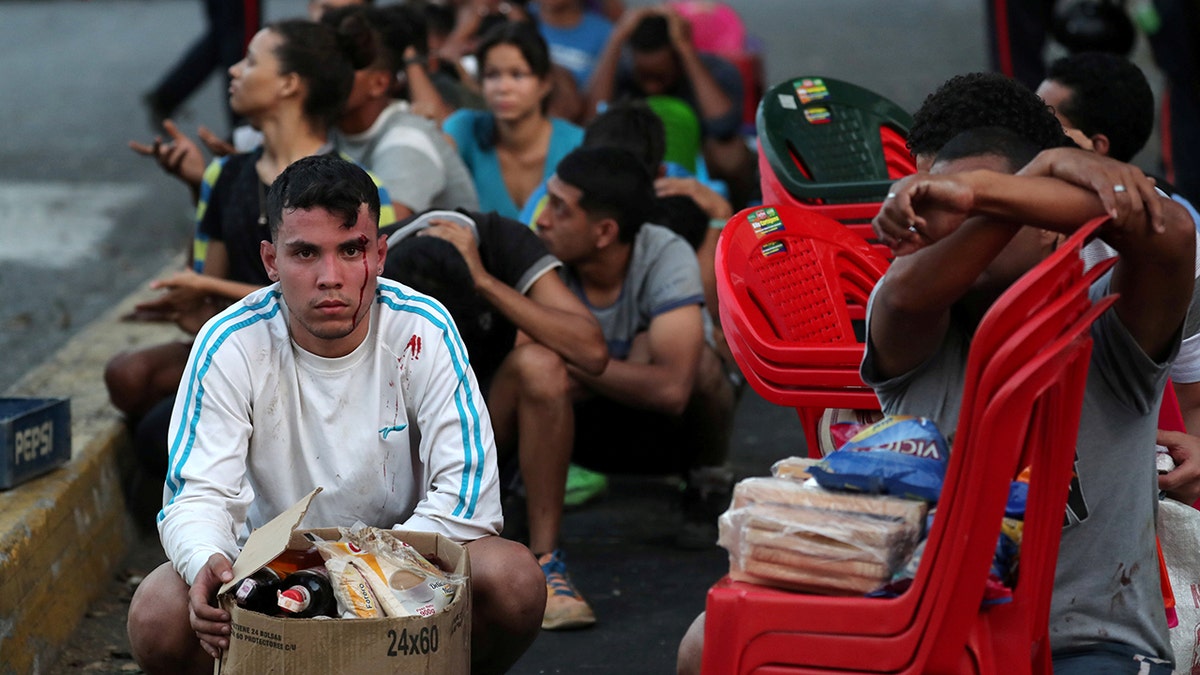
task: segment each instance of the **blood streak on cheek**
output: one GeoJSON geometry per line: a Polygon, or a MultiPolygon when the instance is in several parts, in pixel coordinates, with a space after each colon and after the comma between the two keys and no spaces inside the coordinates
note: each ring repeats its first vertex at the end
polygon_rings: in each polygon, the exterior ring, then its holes
{"type": "Polygon", "coordinates": [[[366,252],[369,241],[365,235],[360,234],[358,238],[358,242],[362,248],[363,253],[362,258],[362,262],[364,269],[364,275],[360,289],[358,304],[356,308],[352,322],[352,331],[357,327],[358,323],[363,315],[361,310],[363,305],[366,286],[370,277],[370,272],[367,259],[366,252]]]}

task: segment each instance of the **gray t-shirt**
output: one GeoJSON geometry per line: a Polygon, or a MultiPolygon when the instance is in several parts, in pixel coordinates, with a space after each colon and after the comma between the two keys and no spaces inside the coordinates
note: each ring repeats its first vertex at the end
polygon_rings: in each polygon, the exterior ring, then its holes
{"type": "MultiPolygon", "coordinates": [[[[1071,488],[1056,573],[1049,628],[1052,651],[1077,650],[1098,642],[1119,642],[1150,656],[1172,660],[1158,570],[1156,542],[1157,474],[1154,455],[1158,411],[1169,366],[1179,343],[1165,362],[1157,364],[1142,351],[1111,308],[1092,326],[1093,347],[1076,450],[1075,470],[1079,480],[1071,488]]],[[[882,380],[874,363],[874,350],[868,340],[861,371],[865,382],[875,388],[885,413],[921,415],[933,419],[945,435],[956,428],[970,339],[968,328],[953,318],[943,345],[926,363],[903,375],[882,380]]],[[[1093,301],[1109,293],[1111,272],[1092,286],[1093,301]]]]}
{"type": "Polygon", "coordinates": [[[663,226],[644,224],[636,237],[624,284],[616,302],[609,306],[600,308],[590,305],[577,274],[566,265],[559,270],[565,283],[589,308],[599,321],[612,358],[626,359],[635,335],[646,330],[654,317],[681,306],[703,304],[704,298],[698,263],[695,252],[683,238],[663,226]]]}
{"type": "Polygon", "coordinates": [[[382,182],[394,204],[405,206],[416,214],[431,209],[479,209],[478,198],[470,175],[458,154],[444,136],[435,122],[406,111],[407,103],[397,100],[386,108],[367,131],[357,134],[346,134],[336,131],[332,134],[337,147],[369,170],[382,182]]]}

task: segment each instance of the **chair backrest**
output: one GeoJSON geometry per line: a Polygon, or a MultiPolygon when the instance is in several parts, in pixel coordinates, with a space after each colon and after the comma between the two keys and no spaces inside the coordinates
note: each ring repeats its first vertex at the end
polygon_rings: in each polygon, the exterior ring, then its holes
{"type": "Polygon", "coordinates": [[[721,234],[716,254],[717,285],[721,308],[740,311],[745,325],[734,326],[757,345],[854,345],[861,346],[850,320],[862,318],[869,292],[887,269],[887,261],[836,221],[804,209],[785,205],[746,208],[731,217],[721,234]]]}
{"type": "Polygon", "coordinates": [[[764,202],[783,200],[823,204],[881,202],[893,180],[915,171],[915,164],[904,143],[913,118],[901,107],[880,95],[854,84],[828,77],[804,76],[787,79],[769,88],[760,102],[756,123],[761,150],[760,163],[764,202]]]}
{"type": "Polygon", "coordinates": [[[860,238],[833,220],[796,206],[764,206],[742,210],[729,220],[719,239],[715,256],[715,273],[721,321],[731,352],[751,387],[768,401],[797,408],[811,455],[818,449],[816,420],[827,406],[878,409],[878,400],[857,374],[864,346],[860,336],[869,293],[887,268],[887,261],[860,238]]]}
{"type": "Polygon", "coordinates": [[[645,102],[663,123],[665,135],[665,150],[663,160],[676,163],[694,175],[697,169],[697,158],[700,157],[702,137],[700,120],[695,111],[684,101],[676,97],[660,95],[646,97],[645,102]]]}
{"type": "MultiPolygon", "coordinates": [[[[788,594],[758,595],[742,608],[762,614],[787,615],[791,624],[742,617],[756,628],[739,633],[739,645],[715,647],[711,658],[706,643],[705,672],[797,672],[801,672],[1008,673],[1049,672],[1047,621],[1056,560],[1091,350],[1090,324],[1116,300],[1111,296],[1092,303],[1088,292],[1096,274],[1084,274],[1078,252],[1101,220],[1085,225],[1053,254],[1010,287],[992,306],[977,329],[969,352],[960,416],[936,518],[926,540],[922,561],[909,591],[894,599],[842,598],[788,594]],[[979,609],[1011,482],[1028,463],[1031,473],[1019,577],[1011,604],[979,609]]],[[[714,631],[729,630],[739,619],[713,614],[714,631]]],[[[710,591],[710,611],[716,598],[739,592],[729,587],[710,591]]]]}
{"type": "Polygon", "coordinates": [[[1016,282],[990,309],[977,329],[969,354],[959,422],[937,515],[927,540],[924,555],[935,562],[919,571],[927,576],[913,585],[936,600],[930,611],[940,613],[938,646],[930,651],[930,671],[950,671],[962,656],[963,644],[980,614],[978,609],[1008,495],[1009,482],[1029,465],[1031,474],[1021,555],[1020,575],[1010,612],[1010,627],[1021,624],[1024,642],[996,646],[995,653],[1028,661],[1031,642],[1040,659],[1048,657],[1046,627],[1055,566],[1091,350],[1090,324],[1116,300],[1113,296],[1092,304],[1087,293],[1096,274],[1085,275],[1079,253],[1085,240],[1104,219],[1086,224],[1050,257],[1016,282]]]}

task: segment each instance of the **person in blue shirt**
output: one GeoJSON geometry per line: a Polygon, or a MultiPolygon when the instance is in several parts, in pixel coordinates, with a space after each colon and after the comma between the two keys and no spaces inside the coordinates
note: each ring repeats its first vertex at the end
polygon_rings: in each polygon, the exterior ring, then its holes
{"type": "Polygon", "coordinates": [[[551,176],[559,161],[582,141],[583,131],[572,123],[548,116],[546,106],[551,90],[551,62],[547,45],[532,23],[510,22],[495,26],[484,35],[476,54],[481,86],[488,110],[459,110],[446,119],[442,128],[453,140],[475,183],[481,211],[495,211],[501,216],[516,219],[536,188],[551,176]]]}
{"type": "Polygon", "coordinates": [[[549,46],[551,59],[554,63],[567,69],[572,75],[580,92],[585,90],[599,56],[608,40],[614,25],[597,11],[589,9],[583,0],[540,0],[530,6],[539,22],[539,29],[549,46]]]}

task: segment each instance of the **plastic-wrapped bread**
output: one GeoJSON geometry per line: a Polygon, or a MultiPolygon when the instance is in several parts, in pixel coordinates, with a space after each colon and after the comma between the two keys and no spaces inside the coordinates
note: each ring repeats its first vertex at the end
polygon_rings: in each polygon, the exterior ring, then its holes
{"type": "Polygon", "coordinates": [[[860,576],[852,573],[832,574],[825,570],[813,570],[765,561],[752,558],[730,570],[730,577],[734,580],[786,588],[793,590],[832,594],[860,595],[871,592],[886,582],[886,577],[860,576]]]}
{"type": "Polygon", "coordinates": [[[928,507],[924,502],[882,495],[836,492],[785,478],[755,477],[742,480],[735,486],[731,509],[735,509],[752,504],[770,504],[821,509],[898,519],[916,527],[921,528],[928,507]]]}
{"type": "Polygon", "coordinates": [[[385,615],[378,598],[367,579],[358,568],[354,566],[348,557],[338,557],[326,560],[325,565],[329,571],[332,587],[340,609],[342,618],[379,618],[385,615]]]}
{"type": "Polygon", "coordinates": [[[893,556],[879,547],[856,545],[842,541],[815,536],[806,536],[745,526],[740,533],[744,546],[759,549],[774,549],[788,551],[805,551],[808,556],[820,561],[826,561],[830,564],[840,564],[846,562],[863,562],[891,566],[895,561],[893,556]],[[798,536],[803,538],[797,541],[798,536]]]}
{"type": "Polygon", "coordinates": [[[884,585],[912,552],[921,534],[927,509],[926,503],[885,496],[841,493],[783,478],[748,478],[735,487],[731,508],[719,518],[719,544],[730,552],[730,576],[735,579],[805,591],[827,593],[865,593],[884,585]]]}

